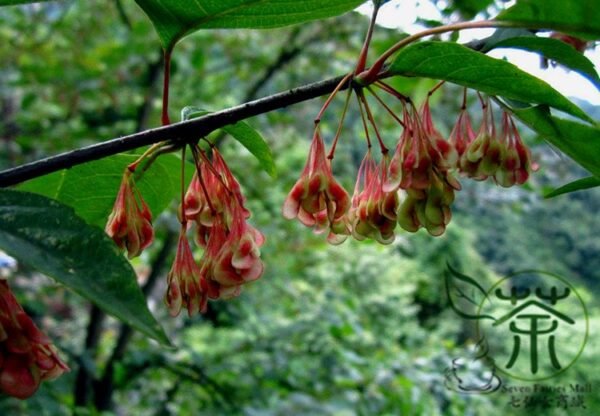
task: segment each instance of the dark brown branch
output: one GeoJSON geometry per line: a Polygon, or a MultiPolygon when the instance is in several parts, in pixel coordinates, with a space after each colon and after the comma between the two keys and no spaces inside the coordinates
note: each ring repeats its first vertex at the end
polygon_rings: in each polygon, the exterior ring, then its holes
{"type": "Polygon", "coordinates": [[[91,161],[162,141],[169,140],[175,143],[182,143],[196,140],[224,126],[255,116],[318,97],[331,92],[343,77],[334,78],[309,84],[253,101],[191,120],[157,128],[106,141],[43,159],[0,172],[0,187],[6,187],[47,174],[91,161]]]}

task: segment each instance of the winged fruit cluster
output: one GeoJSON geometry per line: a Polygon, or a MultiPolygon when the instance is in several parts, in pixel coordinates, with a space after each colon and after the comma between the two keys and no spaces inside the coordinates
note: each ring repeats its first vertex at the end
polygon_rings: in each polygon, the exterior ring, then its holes
{"type": "Polygon", "coordinates": [[[212,148],[212,160],[208,158],[202,150],[193,147],[196,163],[196,171],[182,202],[181,211],[181,221],[182,225],[176,259],[168,275],[168,287],[165,300],[172,315],[177,315],[183,307],[187,308],[189,314],[206,311],[207,299],[231,298],[239,295],[243,284],[257,279],[262,275],[264,268],[260,255],[260,247],[266,242],[263,234],[248,223],[250,212],[244,206],[245,200],[239,184],[216,148],[212,148]],[[195,224],[194,242],[205,251],[199,265],[195,263],[186,235],[188,221],[195,224]]]}
{"type": "MultiPolygon", "coordinates": [[[[182,196],[180,211],[181,226],[175,259],[167,277],[167,287],[165,302],[171,315],[177,316],[184,307],[190,316],[198,312],[206,312],[208,299],[225,299],[239,295],[244,284],[257,279],[262,275],[264,266],[260,256],[260,247],[266,242],[263,234],[248,223],[250,212],[244,205],[245,200],[238,182],[216,148],[211,147],[211,158],[197,146],[192,146],[196,169],[188,189],[182,196]],[[186,232],[194,224],[194,241],[203,251],[203,256],[199,263],[195,261],[186,232]]],[[[133,178],[137,162],[126,168],[112,212],[109,217],[106,230],[120,248],[126,249],[130,258],[137,256],[153,241],[153,231],[151,223],[151,213],[136,187],[133,178]]]]}
{"type": "Polygon", "coordinates": [[[130,259],[139,256],[143,250],[149,246],[152,242],[154,237],[154,233],[151,222],[152,218],[151,212],[142,197],[135,184],[133,177],[133,170],[129,169],[125,170],[113,209],[106,224],[105,231],[115,242],[119,248],[126,249],[130,259]]]}
{"type": "Polygon", "coordinates": [[[367,147],[366,153],[359,167],[352,198],[332,175],[332,161],[346,111],[346,106],[330,151],[326,156],[325,145],[319,132],[320,112],[305,168],[284,202],[282,215],[289,219],[297,218],[302,224],[314,228],[315,233],[328,232],[328,241],[333,244],[340,244],[350,235],[359,240],[370,238],[386,245],[394,241],[396,224],[406,231],[414,232],[424,227],[430,235],[437,236],[443,234],[452,216],[451,205],[461,187],[456,175],[479,180],[492,179],[498,185],[505,187],[524,184],[533,168],[530,151],[523,143],[510,114],[503,111],[501,127],[497,130],[488,99],[482,99],[482,124],[475,132],[466,108],[466,90],[462,109],[449,137],[443,137],[433,123],[429,102],[432,91],[421,108],[417,109],[412,101],[381,81],[376,81],[375,86],[397,99],[402,105],[400,118],[370,86],[366,88],[383,108],[398,122],[402,130],[393,153],[390,157],[362,89],[356,88],[359,109],[362,117],[367,147]],[[381,152],[379,163],[373,158],[370,136],[373,132],[377,138],[381,152]]]}

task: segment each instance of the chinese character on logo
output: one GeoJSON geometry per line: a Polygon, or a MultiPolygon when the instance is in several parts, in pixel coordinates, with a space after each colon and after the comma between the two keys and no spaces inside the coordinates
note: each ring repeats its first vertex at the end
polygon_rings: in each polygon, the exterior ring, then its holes
{"type": "Polygon", "coordinates": [[[566,280],[547,272],[531,271],[516,273],[501,279],[486,290],[479,281],[459,272],[449,265],[445,281],[449,304],[458,315],[465,319],[477,321],[477,340],[486,340],[489,345],[489,353],[497,370],[508,376],[523,380],[542,380],[552,377],[565,370],[574,363],[581,353],[587,339],[589,327],[586,308],[576,291],[566,280]],[[559,346],[567,344],[571,347],[562,349],[559,346]]]}

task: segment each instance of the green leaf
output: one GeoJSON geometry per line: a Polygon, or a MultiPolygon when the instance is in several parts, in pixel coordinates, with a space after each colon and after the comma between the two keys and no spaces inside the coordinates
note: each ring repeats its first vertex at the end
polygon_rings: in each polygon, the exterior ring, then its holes
{"type": "Polygon", "coordinates": [[[390,66],[389,71],[394,74],[401,75],[426,77],[444,80],[478,90],[491,95],[496,95],[528,103],[545,104],[585,120],[592,121],[590,117],[573,103],[545,82],[521,70],[514,65],[503,60],[492,58],[456,43],[427,41],[411,45],[401,50],[390,66]]]}
{"type": "Polygon", "coordinates": [[[141,7],[151,20],[165,49],[170,51],[181,38],[199,29],[230,28],[251,28],[262,29],[275,28],[339,15],[353,9],[366,0],[307,0],[301,1],[279,0],[136,0],[137,4],[141,7]]]}
{"type": "Polygon", "coordinates": [[[543,138],[569,156],[583,167],[600,178],[600,128],[596,125],[591,126],[568,120],[558,118],[550,115],[548,109],[543,107],[538,106],[525,109],[512,109],[515,115],[523,122],[535,131],[543,138]]]}
{"type": "Polygon", "coordinates": [[[482,40],[484,43],[479,51],[483,53],[487,53],[495,44],[500,42],[506,39],[518,37],[535,36],[534,31],[524,28],[519,27],[515,28],[499,28],[494,31],[492,35],[482,40]]]}
{"type": "MultiPolygon", "coordinates": [[[[234,124],[225,126],[222,129],[245,147],[251,154],[255,156],[263,169],[272,177],[276,177],[276,169],[271,150],[268,144],[258,131],[245,122],[241,121],[234,124]]],[[[184,108],[181,113],[181,117],[183,121],[203,116],[211,112],[197,107],[190,106],[184,108]]]]}
{"type": "Polygon", "coordinates": [[[124,258],[113,242],[99,228],[88,225],[74,213],[73,209],[44,196],[18,191],[0,189],[0,247],[9,254],[24,263],[53,278],[96,304],[107,313],[116,317],[147,335],[164,344],[169,344],[167,337],[148,309],[145,298],[136,281],[136,275],[128,261],[124,258]]]}
{"type": "Polygon", "coordinates": [[[584,0],[569,1],[561,0],[518,0],[516,4],[498,15],[496,19],[514,22],[533,28],[553,29],[563,32],[569,33],[589,39],[596,39],[600,38],[600,3],[595,0],[590,1],[584,0]]]}
{"type": "Polygon", "coordinates": [[[262,168],[272,177],[276,177],[276,170],[272,154],[270,148],[260,133],[245,122],[237,122],[235,124],[223,127],[223,129],[253,154],[258,160],[262,168]]]}
{"type": "Polygon", "coordinates": [[[453,3],[460,12],[462,16],[468,19],[472,18],[480,12],[484,10],[492,4],[493,4],[494,0],[454,0],[453,3]]]}
{"type": "Polygon", "coordinates": [[[555,197],[560,195],[577,191],[584,190],[600,186],[600,177],[591,176],[590,177],[582,178],[567,184],[552,191],[543,196],[546,198],[550,198],[555,197]]]}
{"type": "MultiPolygon", "coordinates": [[[[28,181],[21,185],[19,189],[40,194],[57,200],[73,207],[77,215],[90,224],[104,227],[113,206],[121,181],[124,170],[128,165],[137,159],[140,155],[119,154],[114,156],[91,162],[28,181]]],[[[158,216],[180,192],[180,181],[181,159],[174,154],[160,155],[136,183],[154,218],[158,216]]],[[[189,164],[188,173],[193,170],[193,165],[189,164]]]]}
{"type": "Polygon", "coordinates": [[[559,40],[550,38],[544,38],[533,36],[521,36],[502,40],[494,44],[486,45],[488,50],[496,48],[514,48],[537,53],[570,69],[579,73],[590,80],[600,90],[600,79],[593,63],[581,53],[571,46],[559,40]]]}

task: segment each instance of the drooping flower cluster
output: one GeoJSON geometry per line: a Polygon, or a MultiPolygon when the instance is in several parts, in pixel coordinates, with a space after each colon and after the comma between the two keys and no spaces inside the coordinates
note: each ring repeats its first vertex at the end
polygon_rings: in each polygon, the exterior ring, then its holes
{"type": "Polygon", "coordinates": [[[458,157],[456,149],[452,143],[442,138],[441,134],[434,127],[428,103],[427,101],[419,114],[414,110],[412,115],[405,109],[404,114],[404,130],[390,164],[390,177],[383,188],[388,191],[400,190],[401,198],[401,203],[397,212],[398,224],[406,231],[415,232],[423,226],[431,235],[438,236],[443,233],[451,218],[450,204],[454,201],[454,190],[460,190],[460,184],[452,175],[450,171],[456,164],[458,157]]]}
{"type": "MultiPolygon", "coordinates": [[[[531,155],[529,149],[523,144],[514,122],[509,114],[505,112],[502,115],[502,128],[500,136],[498,136],[489,105],[485,104],[483,111],[483,121],[478,133],[474,135],[469,125],[463,128],[467,133],[461,138],[456,140],[465,144],[461,154],[458,169],[464,175],[476,180],[484,180],[490,177],[500,186],[509,187],[517,184],[522,185],[528,178],[531,170],[535,168],[531,161],[531,155]]],[[[463,121],[459,117],[459,123],[463,121]]]]}
{"type": "Polygon", "coordinates": [[[183,200],[182,210],[182,226],[176,258],[168,278],[168,287],[165,300],[172,315],[177,315],[184,305],[191,316],[195,312],[205,312],[208,299],[230,298],[239,295],[243,284],[257,279],[262,275],[264,268],[260,255],[260,248],[265,242],[264,236],[247,222],[251,214],[244,206],[245,201],[240,186],[217,149],[212,148],[212,161],[203,154],[197,160],[197,169],[183,200]],[[199,266],[195,262],[186,235],[186,225],[188,221],[195,224],[195,242],[205,250],[199,266]]]}
{"type": "Polygon", "coordinates": [[[345,216],[350,206],[350,197],[343,187],[333,177],[330,160],[326,159],[325,146],[317,126],[314,133],[307,162],[301,175],[286,198],[283,207],[283,214],[285,218],[290,219],[298,218],[300,222],[309,227],[313,227],[316,233],[329,231],[329,241],[333,243],[340,243],[349,232],[345,216]]]}
{"type": "MultiPolygon", "coordinates": [[[[289,219],[298,218],[304,225],[315,228],[316,232],[329,231],[328,242],[335,244],[342,243],[349,234],[359,240],[371,238],[385,245],[393,241],[396,223],[405,230],[413,233],[424,227],[433,237],[443,234],[452,216],[451,205],[462,186],[455,177],[455,172],[478,181],[491,177],[499,185],[506,187],[525,183],[532,169],[531,154],[520,138],[514,122],[508,113],[503,112],[501,134],[498,135],[488,100],[483,102],[483,121],[476,134],[466,109],[466,91],[462,110],[448,139],[444,138],[434,125],[428,99],[418,112],[411,102],[386,84],[378,83],[378,87],[402,101],[404,105],[401,121],[392,111],[372,90],[368,89],[402,126],[403,130],[392,156],[388,157],[386,148],[382,141],[367,102],[361,92],[357,93],[368,144],[368,151],[359,168],[354,193],[348,205],[347,194],[332,175],[331,166],[332,153],[326,160],[323,140],[316,129],[305,168],[300,177],[288,195],[283,206],[283,216],[289,219]],[[377,135],[382,152],[379,164],[372,158],[367,119],[377,135]]],[[[338,139],[335,135],[333,150],[338,139]]]]}
{"type": "Polygon", "coordinates": [[[184,198],[183,210],[186,220],[195,222],[196,226],[195,242],[202,247],[206,247],[210,230],[214,226],[216,221],[220,221],[228,227],[232,224],[233,214],[237,214],[237,206],[233,208],[234,198],[239,206],[240,214],[246,219],[250,217],[250,212],[244,207],[245,199],[242,194],[240,186],[217,149],[213,149],[211,162],[207,158],[199,159],[198,166],[184,198]]]}
{"type": "MultiPolygon", "coordinates": [[[[263,234],[246,222],[244,217],[240,213],[242,208],[234,208],[230,227],[218,220],[212,228],[203,259],[202,271],[208,285],[208,297],[214,299],[235,297],[239,295],[243,284],[260,278],[264,270],[264,266],[260,256],[260,247],[266,242],[263,234]]],[[[237,204],[233,201],[232,206],[237,204]]]]}
{"type": "Polygon", "coordinates": [[[476,180],[484,180],[493,175],[499,167],[501,156],[501,143],[497,140],[496,127],[493,119],[493,115],[488,104],[484,104],[482,124],[477,134],[468,138],[463,140],[466,144],[466,148],[461,155],[458,167],[459,171],[469,177],[476,180]]]}
{"type": "Polygon", "coordinates": [[[179,237],[175,260],[167,277],[167,291],[165,297],[165,301],[168,306],[170,314],[174,316],[178,315],[183,307],[187,308],[189,317],[198,312],[205,312],[207,305],[207,285],[205,280],[201,276],[201,272],[199,267],[195,262],[186,234],[186,228],[182,227],[179,237]]]}
{"type": "Polygon", "coordinates": [[[515,124],[509,114],[505,112],[503,115],[503,126],[502,135],[500,140],[503,146],[503,153],[499,167],[494,176],[494,181],[499,185],[505,187],[510,187],[516,184],[521,185],[527,181],[532,170],[537,170],[538,166],[531,161],[531,152],[522,141],[515,124]]]}
{"type": "Polygon", "coordinates": [[[16,300],[6,280],[0,279],[0,392],[23,400],[34,394],[42,381],[54,379],[70,369],[59,358],[56,349],[48,337],[40,331],[16,300]]]}
{"type": "Polygon", "coordinates": [[[470,143],[474,140],[476,135],[473,129],[471,119],[467,111],[466,107],[463,107],[451,133],[449,140],[456,150],[460,162],[462,156],[465,152],[470,143]]]}
{"type": "Polygon", "coordinates": [[[122,179],[113,209],[109,217],[104,231],[114,240],[118,247],[127,250],[129,259],[139,256],[143,250],[151,244],[154,237],[154,232],[152,226],[152,216],[150,211],[136,187],[133,178],[131,170],[126,169],[122,179]]]}
{"type": "Polygon", "coordinates": [[[371,156],[371,149],[369,149],[360,166],[350,209],[348,215],[353,237],[360,241],[370,237],[383,244],[389,244],[395,239],[394,232],[396,224],[396,214],[399,202],[398,194],[394,191],[386,191],[385,187],[388,171],[389,158],[385,154],[378,166],[371,156]]]}
{"type": "MultiPolygon", "coordinates": [[[[264,236],[247,222],[251,212],[244,207],[245,200],[239,184],[216,148],[211,148],[211,159],[196,146],[193,150],[197,169],[183,199],[179,215],[182,226],[179,237],[175,259],[167,278],[167,288],[165,300],[171,315],[177,316],[184,307],[190,315],[206,311],[208,299],[230,298],[238,295],[243,284],[257,279],[262,275],[264,266],[260,258],[260,248],[265,242],[264,236]],[[205,251],[199,265],[195,262],[187,236],[188,224],[195,224],[194,241],[205,251]]],[[[126,169],[112,212],[109,217],[105,230],[120,248],[127,249],[129,259],[137,256],[153,241],[153,234],[150,211],[136,187],[132,175],[143,156],[126,169]]]]}

